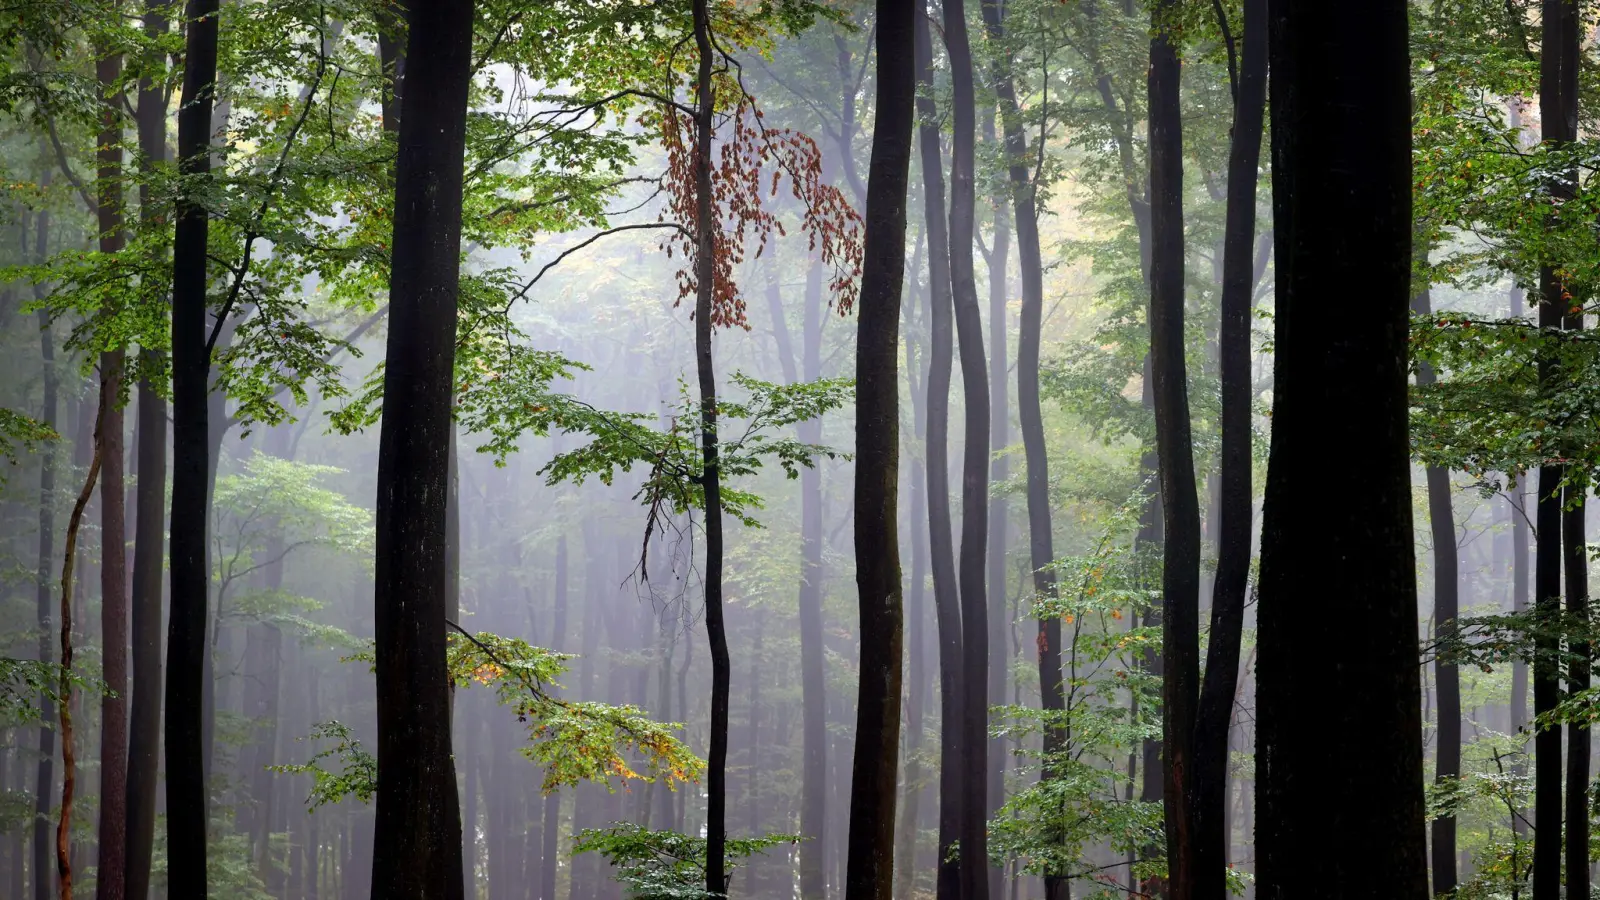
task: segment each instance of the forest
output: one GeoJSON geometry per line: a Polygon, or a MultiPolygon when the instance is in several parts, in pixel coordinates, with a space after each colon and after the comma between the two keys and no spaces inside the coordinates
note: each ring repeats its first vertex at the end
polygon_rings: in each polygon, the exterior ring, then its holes
{"type": "Polygon", "coordinates": [[[1597,649],[1587,503],[1600,471],[1600,0],[3,0],[0,4],[0,897],[22,900],[1206,900],[1590,900],[1600,876],[1597,649]]]}

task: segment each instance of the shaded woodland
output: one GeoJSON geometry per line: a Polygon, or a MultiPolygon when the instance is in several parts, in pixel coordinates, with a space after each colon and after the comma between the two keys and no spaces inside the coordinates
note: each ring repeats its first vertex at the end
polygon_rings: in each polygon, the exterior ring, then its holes
{"type": "Polygon", "coordinates": [[[269,900],[1102,900],[1589,899],[1597,871],[1593,660],[1587,499],[1600,477],[1600,354],[1589,305],[1600,293],[1600,2],[1561,0],[19,0],[0,9],[0,897],[269,900]]]}

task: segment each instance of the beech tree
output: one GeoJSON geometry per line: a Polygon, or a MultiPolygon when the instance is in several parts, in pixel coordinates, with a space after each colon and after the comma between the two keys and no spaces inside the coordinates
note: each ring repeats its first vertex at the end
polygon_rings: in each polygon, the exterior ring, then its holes
{"type": "Polygon", "coordinates": [[[1380,888],[1387,896],[1417,898],[1428,896],[1423,819],[1420,686],[1416,652],[1416,589],[1407,452],[1406,371],[1412,223],[1407,7],[1392,1],[1340,6],[1285,0],[1271,7],[1270,55],[1273,194],[1277,261],[1273,426],[1262,530],[1258,687],[1259,822],[1257,832],[1259,890],[1267,897],[1344,897],[1380,888]],[[1322,491],[1329,466],[1353,466],[1368,480],[1362,505],[1336,504],[1320,522],[1297,514],[1322,491]],[[1349,625],[1340,630],[1332,668],[1297,651],[1296,644],[1321,604],[1337,604],[1349,625]],[[1317,311],[1360,285],[1363,313],[1332,325],[1317,311]],[[1381,746],[1348,739],[1359,732],[1391,735],[1381,746]]]}

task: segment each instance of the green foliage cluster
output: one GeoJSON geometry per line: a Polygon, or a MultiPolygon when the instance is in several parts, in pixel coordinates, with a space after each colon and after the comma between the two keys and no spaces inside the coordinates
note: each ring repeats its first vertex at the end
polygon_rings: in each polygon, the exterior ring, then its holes
{"type": "MultiPolygon", "coordinates": [[[[717,900],[719,895],[709,893],[705,888],[706,842],[704,838],[666,830],[653,830],[631,823],[618,823],[606,828],[585,830],[578,835],[574,848],[574,853],[598,853],[613,866],[613,874],[631,900],[717,900]]],[[[799,842],[798,835],[766,835],[758,838],[730,838],[726,844],[727,868],[731,876],[741,862],[775,847],[799,842]]]]}

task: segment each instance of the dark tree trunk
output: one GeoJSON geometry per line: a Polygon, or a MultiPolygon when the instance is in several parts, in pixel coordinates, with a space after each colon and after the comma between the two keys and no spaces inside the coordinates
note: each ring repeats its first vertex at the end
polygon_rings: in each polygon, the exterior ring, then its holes
{"type": "MultiPolygon", "coordinates": [[[[201,897],[206,895],[208,794],[203,736],[209,578],[206,539],[208,511],[208,391],[210,319],[207,306],[208,260],[208,212],[190,195],[179,196],[174,244],[171,328],[173,448],[173,478],[170,521],[170,602],[165,729],[168,873],[169,893],[176,897],[201,897]]],[[[197,183],[207,179],[211,169],[210,139],[217,64],[218,0],[189,0],[182,104],[178,116],[178,155],[180,172],[197,183]]]]}
{"type": "MultiPolygon", "coordinates": [[[[50,857],[49,818],[53,796],[55,731],[49,724],[55,717],[55,705],[41,693],[33,828],[32,867],[35,900],[48,900],[52,885],[50,857]]],[[[56,451],[52,448],[42,455],[40,474],[38,550],[36,570],[36,609],[39,628],[38,659],[45,663],[55,658],[51,640],[53,618],[51,578],[54,549],[56,451]]],[[[43,377],[43,407],[39,420],[53,430],[57,424],[59,375],[56,369],[55,348],[49,312],[42,308],[36,313],[40,334],[43,377]]],[[[35,261],[42,265],[48,254],[50,215],[47,209],[36,214],[35,261]]],[[[43,289],[35,287],[36,300],[44,300],[43,289]]],[[[50,178],[48,170],[40,183],[48,186],[50,178]]]]}
{"type": "Polygon", "coordinates": [[[1251,324],[1256,276],[1254,262],[1257,185],[1267,83],[1267,0],[1245,0],[1237,91],[1229,158],[1219,341],[1221,388],[1221,439],[1217,542],[1218,563],[1213,587],[1211,627],[1193,739],[1194,897],[1198,900],[1222,900],[1226,895],[1225,876],[1230,840],[1227,817],[1229,740],[1238,686],[1241,645],[1251,553],[1252,509],[1252,417],[1251,324]]]}
{"type": "Polygon", "coordinates": [[[1176,14],[1176,0],[1161,0],[1152,9],[1153,29],[1148,80],[1151,221],[1150,320],[1151,344],[1150,357],[1163,527],[1162,603],[1164,670],[1162,698],[1164,815],[1169,896],[1181,900],[1194,897],[1196,873],[1195,832],[1196,775],[1192,751],[1199,682],[1199,568],[1201,536],[1187,388],[1184,328],[1184,240],[1182,202],[1183,181],[1179,62],[1171,18],[1176,14]]]}
{"type": "Polygon", "coordinates": [[[1258,773],[1258,893],[1267,900],[1316,900],[1373,895],[1416,900],[1427,897],[1416,588],[1408,441],[1407,355],[1411,277],[1411,129],[1407,6],[1392,0],[1336,5],[1310,0],[1285,0],[1272,6],[1269,44],[1277,279],[1273,426],[1263,519],[1259,615],[1258,773]],[[1363,503],[1326,505],[1328,471],[1363,472],[1363,503]],[[1304,653],[1304,636],[1327,628],[1326,611],[1337,608],[1343,621],[1329,658],[1304,653]],[[1325,311],[1359,293],[1359,313],[1331,323],[1325,311]]]}
{"type": "MultiPolygon", "coordinates": [[[[162,723],[162,580],[164,564],[167,446],[167,401],[147,377],[141,377],[138,388],[136,512],[132,588],[131,633],[132,696],[130,705],[126,819],[125,895],[138,900],[148,898],[153,851],[162,723]]],[[[137,119],[138,137],[146,175],[166,157],[167,101],[165,89],[147,74],[140,77],[137,119]]],[[[143,25],[147,39],[154,42],[167,32],[166,0],[146,0],[143,25]]],[[[140,348],[143,371],[155,370],[161,361],[161,351],[140,348]]],[[[141,185],[141,218],[148,223],[156,215],[146,186],[141,185]]]]}
{"type": "MultiPolygon", "coordinates": [[[[1427,496],[1433,553],[1435,641],[1444,642],[1453,635],[1459,611],[1459,565],[1449,473],[1444,467],[1429,466],[1426,471],[1427,496]]],[[[1439,655],[1434,664],[1437,704],[1436,780],[1441,783],[1458,779],[1461,771],[1461,698],[1458,668],[1439,655]]],[[[1433,895],[1453,896],[1457,885],[1456,860],[1456,821],[1454,816],[1442,816],[1433,820],[1431,828],[1431,862],[1433,895]]],[[[1431,292],[1425,287],[1413,299],[1413,312],[1423,316],[1431,315],[1431,292]]],[[[1436,384],[1437,376],[1430,362],[1421,361],[1415,379],[1419,387],[1436,384]]],[[[1426,265],[1426,249],[1418,248],[1417,253],[1426,265]]]]}
{"type": "MultiPolygon", "coordinates": [[[[1017,353],[1017,389],[1019,421],[1026,465],[1026,493],[1029,527],[1029,558],[1035,597],[1052,597],[1057,586],[1054,571],[1048,567],[1054,561],[1049,486],[1048,462],[1039,392],[1039,367],[1043,298],[1043,267],[1035,189],[1028,164],[1029,148],[1020,117],[1010,55],[1005,46],[1006,36],[1002,5],[998,0],[985,0],[982,8],[988,36],[1006,54],[995,63],[993,81],[999,103],[1007,171],[1011,184],[1022,290],[1017,353]]],[[[1035,638],[1040,676],[1041,707],[1048,712],[1062,712],[1065,704],[1061,673],[1061,622],[1057,616],[1040,617],[1035,638]]],[[[1046,900],[1066,900],[1070,885],[1062,877],[1045,878],[1046,900]]],[[[1066,735],[1058,728],[1046,728],[1043,748],[1047,754],[1059,750],[1066,735]]]]}
{"type": "Polygon", "coordinates": [[[986,778],[973,776],[984,768],[987,743],[988,709],[986,690],[989,662],[986,574],[990,410],[981,315],[976,293],[973,257],[975,204],[975,109],[973,68],[963,0],[944,0],[943,9],[944,36],[951,71],[953,128],[950,176],[950,273],[965,409],[963,441],[961,534],[959,554],[959,579],[962,640],[961,676],[966,685],[959,719],[964,799],[960,835],[962,900],[989,900],[986,815],[988,807],[986,778]]]}
{"type": "MultiPolygon", "coordinates": [[[[100,796],[96,890],[100,900],[121,900],[125,896],[128,717],[127,703],[129,622],[126,557],[126,499],[124,479],[124,413],[119,399],[125,353],[121,348],[101,354],[101,420],[98,428],[101,504],[101,580],[102,675],[106,688],[101,697],[100,796]]],[[[118,253],[124,246],[121,132],[121,54],[114,54],[97,61],[97,79],[108,97],[98,144],[98,220],[101,252],[118,253]]]]}
{"type": "MultiPolygon", "coordinates": [[[[1538,530],[1535,571],[1535,604],[1541,612],[1542,640],[1537,641],[1533,672],[1534,716],[1552,710],[1560,700],[1559,638],[1553,630],[1561,604],[1562,504],[1561,484],[1566,474],[1564,466],[1554,463],[1540,466],[1537,506],[1538,530]]],[[[1540,90],[1544,142],[1558,148],[1577,139],[1580,20],[1577,0],[1543,0],[1540,90]]],[[[1555,900],[1561,892],[1562,822],[1562,740],[1559,728],[1544,728],[1535,735],[1535,828],[1537,838],[1534,849],[1533,900],[1555,900]]],[[[1539,326],[1550,331],[1560,328],[1567,313],[1566,287],[1559,269],[1563,260],[1546,260],[1540,274],[1539,326]]],[[[1541,392],[1560,391],[1563,378],[1553,357],[1542,353],[1538,364],[1541,392]]],[[[1549,189],[1556,204],[1571,198],[1571,186],[1563,179],[1555,179],[1549,189]]]]}
{"type": "Polygon", "coordinates": [[[404,92],[398,142],[391,303],[378,478],[375,616],[378,701],[378,792],[372,887],[373,898],[461,898],[463,891],[460,812],[452,757],[449,690],[444,666],[448,584],[446,516],[460,238],[465,124],[472,59],[473,0],[441,0],[412,8],[407,60],[423,89],[404,92]]]}
{"type": "Polygon", "coordinates": [[[726,894],[725,846],[726,842],[726,778],[730,677],[730,661],[723,613],[722,576],[724,544],[717,427],[717,397],[712,343],[716,221],[712,191],[715,116],[712,74],[714,61],[709,0],[693,0],[693,27],[697,53],[694,172],[696,204],[694,228],[697,244],[695,256],[696,303],[694,315],[697,375],[700,398],[702,460],[701,486],[704,498],[705,564],[703,575],[706,625],[712,665],[712,681],[708,768],[706,891],[716,895],[726,894]]]}
{"type": "Polygon", "coordinates": [[[913,59],[902,51],[911,41],[916,16],[914,0],[877,0],[876,40],[878,55],[876,118],[868,177],[856,368],[856,438],[854,540],[859,598],[861,651],[845,900],[891,900],[894,884],[894,847],[902,683],[903,624],[901,571],[898,542],[899,388],[899,320],[905,261],[906,202],[915,91],[913,59]]]}
{"type": "Polygon", "coordinates": [[[920,160],[923,180],[929,266],[930,335],[927,405],[926,472],[930,554],[938,632],[940,675],[940,765],[936,900],[964,900],[959,859],[952,852],[961,839],[964,798],[961,723],[963,714],[962,619],[953,545],[948,476],[949,395],[953,364],[952,296],[948,229],[937,109],[932,96],[933,70],[929,15],[919,15],[914,34],[919,87],[916,103],[920,160]]]}

